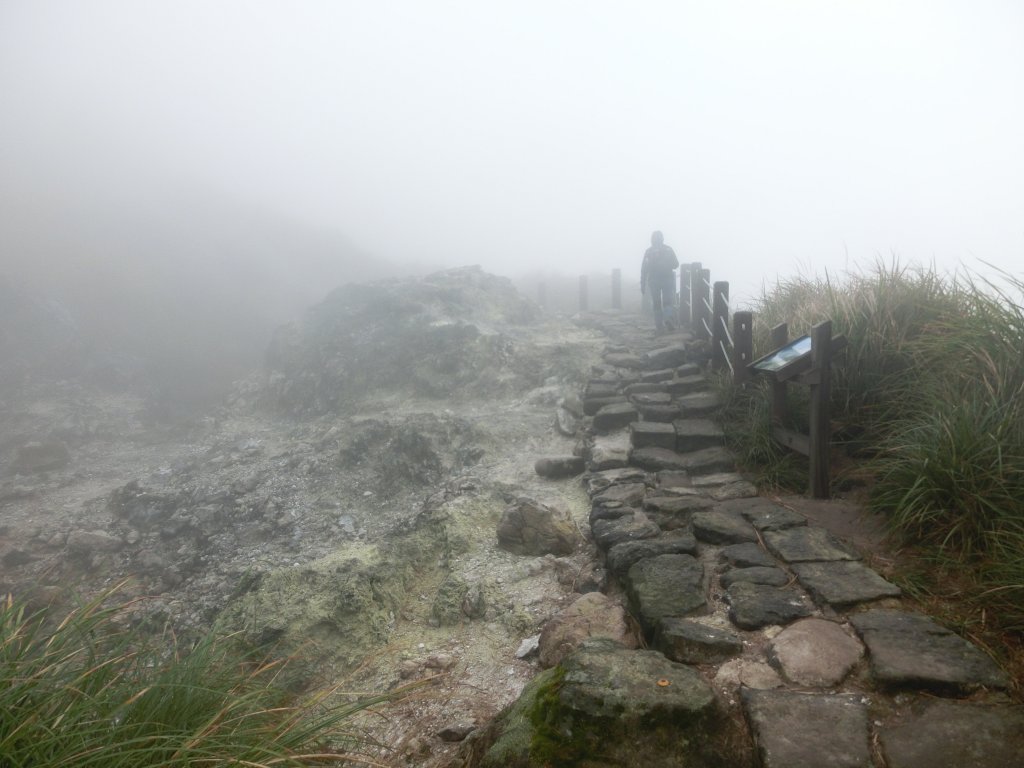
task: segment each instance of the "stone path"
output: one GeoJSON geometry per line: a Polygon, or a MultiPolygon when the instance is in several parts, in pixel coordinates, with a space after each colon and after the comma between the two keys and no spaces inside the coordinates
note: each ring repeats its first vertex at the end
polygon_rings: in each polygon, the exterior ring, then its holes
{"type": "Polygon", "coordinates": [[[761,763],[768,768],[820,768],[824,766],[870,766],[889,768],[1024,766],[1024,708],[1008,699],[1008,677],[983,651],[902,603],[899,589],[862,562],[859,552],[792,510],[756,495],[755,488],[737,473],[714,416],[718,403],[695,360],[696,346],[685,332],[655,339],[636,317],[612,313],[587,316],[610,340],[603,362],[575,405],[569,402],[558,421],[583,428],[584,484],[593,503],[590,518],[592,537],[604,556],[613,592],[620,589],[648,644],[672,661],[695,667],[728,707],[742,712],[761,763]]]}

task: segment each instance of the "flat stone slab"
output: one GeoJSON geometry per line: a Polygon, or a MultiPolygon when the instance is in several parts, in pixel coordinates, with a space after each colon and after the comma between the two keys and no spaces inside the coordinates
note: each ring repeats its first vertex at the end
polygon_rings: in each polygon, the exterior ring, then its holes
{"type": "Polygon", "coordinates": [[[758,530],[763,532],[768,531],[781,530],[797,526],[805,526],[807,521],[805,517],[772,501],[760,497],[733,500],[722,504],[722,508],[740,512],[758,530]]]}
{"type": "Polygon", "coordinates": [[[657,383],[666,381],[675,377],[675,368],[664,368],[643,373],[640,377],[640,381],[646,383],[657,383]]]}
{"type": "Polygon", "coordinates": [[[704,609],[707,601],[703,585],[704,569],[699,561],[687,554],[664,554],[640,560],[631,566],[624,581],[631,609],[648,639],[652,638],[661,620],[668,617],[683,617],[704,609]]]}
{"type": "Polygon", "coordinates": [[[643,502],[643,507],[649,516],[661,529],[666,531],[681,528],[690,529],[693,513],[709,509],[715,502],[705,497],[696,495],[685,495],[683,496],[647,496],[643,502]]]}
{"type": "Polygon", "coordinates": [[[616,397],[623,394],[619,382],[615,380],[599,379],[593,379],[588,382],[584,389],[584,399],[616,397]]]}
{"type": "Polygon", "coordinates": [[[644,482],[647,477],[646,473],[636,468],[624,467],[592,472],[585,476],[583,480],[585,490],[591,497],[603,491],[613,484],[644,482]]]}
{"type": "Polygon", "coordinates": [[[741,694],[744,709],[752,730],[763,768],[870,768],[873,764],[869,741],[867,706],[856,695],[805,694],[779,690],[769,691],[744,689],[741,694]]]}
{"type": "Polygon", "coordinates": [[[623,395],[617,394],[612,395],[588,397],[583,400],[583,413],[588,416],[593,416],[602,408],[609,405],[628,403],[628,399],[623,395]]]}
{"type": "Polygon", "coordinates": [[[598,432],[607,432],[626,427],[632,422],[637,420],[638,414],[634,406],[628,402],[611,404],[603,406],[593,415],[593,429],[598,432]]]}
{"type": "Polygon", "coordinates": [[[588,469],[592,472],[597,472],[628,467],[630,446],[628,434],[623,433],[608,435],[597,435],[591,448],[588,463],[588,469]]]}
{"type": "Polygon", "coordinates": [[[680,529],[667,532],[655,538],[624,542],[612,546],[606,554],[606,566],[618,578],[623,578],[634,564],[646,558],[664,554],[697,554],[697,541],[690,530],[680,529]]]}
{"type": "Polygon", "coordinates": [[[763,536],[768,549],[778,558],[788,563],[819,561],[855,560],[860,559],[824,529],[814,526],[798,526],[776,531],[766,531],[763,536]]]}
{"type": "Polygon", "coordinates": [[[1018,705],[997,707],[932,699],[925,703],[896,726],[881,728],[880,739],[888,768],[935,768],[942,766],[961,768],[1021,768],[1024,764],[1024,707],[1018,705]]]}
{"type": "Polygon", "coordinates": [[[858,561],[835,561],[830,562],[796,563],[792,565],[793,571],[802,585],[819,603],[823,602],[833,606],[844,606],[889,597],[898,597],[901,593],[900,588],[887,581],[874,571],[858,561]]]}
{"type": "Polygon", "coordinates": [[[692,419],[684,419],[674,422],[676,437],[675,449],[682,454],[721,445],[724,441],[724,432],[718,424],[708,419],[696,418],[692,419]]]}
{"type": "Polygon", "coordinates": [[[850,621],[869,649],[872,676],[879,684],[895,687],[920,687],[969,691],[980,687],[1005,688],[1009,683],[1007,676],[987,655],[967,641],[924,615],[896,610],[874,609],[850,616],[850,621]]]}
{"type": "Polygon", "coordinates": [[[655,634],[654,647],[671,660],[691,664],[705,664],[718,663],[741,653],[743,649],[742,639],[733,632],[713,627],[690,619],[670,617],[662,620],[655,634]]]}
{"type": "Polygon", "coordinates": [[[629,384],[623,389],[623,393],[628,397],[636,395],[647,395],[656,393],[660,396],[655,402],[669,402],[671,398],[667,394],[664,389],[659,383],[651,382],[645,382],[643,380],[629,384]]]}
{"type": "Polygon", "coordinates": [[[603,359],[608,365],[621,368],[638,369],[645,367],[646,363],[645,359],[638,355],[630,353],[610,353],[603,355],[603,359]]]}
{"type": "Polygon", "coordinates": [[[670,423],[679,418],[680,414],[679,408],[675,405],[670,404],[666,405],[654,404],[654,405],[638,403],[637,408],[643,421],[652,422],[670,423]]]}
{"type": "Polygon", "coordinates": [[[758,489],[751,482],[744,480],[740,480],[735,482],[720,486],[711,488],[708,493],[711,498],[721,501],[750,498],[758,496],[758,489]]]}
{"type": "Polygon", "coordinates": [[[800,591],[792,588],[781,588],[747,582],[736,582],[729,587],[726,593],[726,599],[730,606],[729,613],[730,620],[741,629],[752,630],[771,625],[786,625],[797,619],[810,615],[811,608],[807,599],[800,591]]]}
{"type": "MultiPolygon", "coordinates": [[[[642,392],[629,395],[631,401],[638,407],[648,405],[669,405],[672,399],[670,394],[663,392],[642,392]]],[[[661,386],[659,385],[647,385],[650,386],[661,386]]]]}
{"type": "Polygon", "coordinates": [[[798,685],[818,687],[833,687],[841,682],[864,655],[864,647],[860,641],[845,630],[837,623],[815,618],[807,618],[796,622],[783,630],[772,640],[770,648],[770,659],[788,680],[798,685]]]}
{"type": "Polygon", "coordinates": [[[630,462],[634,465],[653,472],[668,470],[686,471],[688,467],[688,462],[685,456],[669,449],[657,447],[646,447],[632,450],[630,454],[630,462]]]}
{"type": "Polygon", "coordinates": [[[694,475],[721,473],[735,470],[736,465],[735,458],[732,453],[722,446],[716,446],[681,454],[684,458],[682,468],[694,475]]]}
{"type": "Polygon", "coordinates": [[[687,418],[701,416],[707,416],[712,414],[719,410],[721,406],[721,399],[715,392],[697,392],[691,394],[683,395],[677,398],[677,403],[683,415],[687,418]]]}
{"type": "Polygon", "coordinates": [[[592,503],[597,506],[602,506],[612,502],[619,502],[627,506],[639,506],[647,491],[647,486],[642,482],[635,482],[631,483],[619,483],[611,485],[592,497],[592,503]]]}
{"type": "Polygon", "coordinates": [[[645,356],[645,363],[644,367],[650,370],[656,370],[668,368],[674,368],[687,362],[688,356],[687,349],[684,344],[677,344],[663,347],[649,351],[645,356]]]}
{"type": "Polygon", "coordinates": [[[754,542],[758,539],[756,532],[747,520],[737,513],[723,512],[718,507],[704,511],[696,512],[692,515],[692,524],[694,532],[699,540],[712,544],[730,544],[744,542],[754,542]]]}
{"type": "Polygon", "coordinates": [[[764,567],[777,567],[778,562],[767,553],[756,543],[747,542],[728,546],[723,548],[719,553],[719,559],[737,568],[764,567]]]}
{"type": "Polygon", "coordinates": [[[634,448],[658,447],[672,450],[675,446],[676,436],[674,426],[670,423],[646,421],[634,422],[629,425],[630,433],[630,442],[634,448]]]}
{"type": "Polygon", "coordinates": [[[756,566],[744,568],[734,568],[721,575],[720,580],[723,587],[727,589],[735,583],[744,582],[779,587],[786,585],[791,577],[778,567],[770,567],[756,566]]]}
{"type": "Polygon", "coordinates": [[[656,537],[661,534],[661,530],[642,511],[636,510],[633,514],[613,519],[595,520],[590,527],[595,542],[601,548],[606,550],[619,543],[656,537]]]}
{"type": "Polygon", "coordinates": [[[702,375],[683,375],[676,379],[664,383],[666,391],[676,396],[680,396],[687,395],[707,390],[709,386],[707,379],[702,375]]]}

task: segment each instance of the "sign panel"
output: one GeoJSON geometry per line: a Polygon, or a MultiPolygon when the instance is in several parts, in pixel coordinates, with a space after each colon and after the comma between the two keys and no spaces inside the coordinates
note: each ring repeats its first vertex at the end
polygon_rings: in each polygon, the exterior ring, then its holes
{"type": "Polygon", "coordinates": [[[811,354],[811,338],[808,334],[800,337],[770,354],[750,364],[750,368],[756,372],[763,373],[775,373],[795,361],[811,354]]]}

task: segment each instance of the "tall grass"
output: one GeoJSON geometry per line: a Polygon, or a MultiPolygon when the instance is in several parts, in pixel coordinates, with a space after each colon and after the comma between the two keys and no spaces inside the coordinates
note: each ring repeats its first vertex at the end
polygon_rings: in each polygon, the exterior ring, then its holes
{"type": "Polygon", "coordinates": [[[754,309],[756,354],[767,352],[770,327],[787,321],[791,337],[808,331],[812,324],[831,318],[834,333],[846,334],[849,345],[834,371],[832,409],[835,435],[858,455],[873,458],[868,466],[875,482],[870,504],[886,514],[897,537],[975,575],[978,605],[995,609],[1005,629],[1024,631],[1024,307],[1024,281],[1004,274],[1004,289],[969,275],[943,276],[931,269],[907,268],[895,262],[877,264],[872,272],[825,279],[797,278],[764,294],[754,309]]]}
{"type": "Polygon", "coordinates": [[[255,663],[244,660],[232,642],[210,635],[188,650],[142,643],[118,621],[121,609],[104,607],[102,598],[78,607],[57,623],[45,613],[29,616],[25,608],[9,598],[0,607],[0,768],[131,768],[187,766],[302,766],[345,763],[345,751],[359,746],[340,729],[348,716],[382,699],[335,704],[327,694],[304,699],[279,685],[281,663],[255,663]]]}

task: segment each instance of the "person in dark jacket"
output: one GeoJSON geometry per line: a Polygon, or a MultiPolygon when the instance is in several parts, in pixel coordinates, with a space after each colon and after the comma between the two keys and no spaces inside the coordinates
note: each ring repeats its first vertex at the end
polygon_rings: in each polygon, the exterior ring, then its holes
{"type": "Polygon", "coordinates": [[[651,247],[647,249],[644,255],[641,270],[641,292],[651,291],[652,305],[657,334],[663,333],[667,326],[671,331],[675,292],[675,269],[680,264],[672,248],[664,244],[664,237],[660,231],[654,231],[651,237],[651,247]]]}

